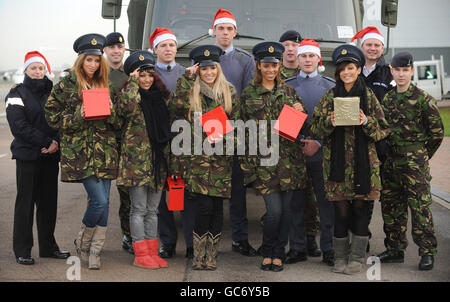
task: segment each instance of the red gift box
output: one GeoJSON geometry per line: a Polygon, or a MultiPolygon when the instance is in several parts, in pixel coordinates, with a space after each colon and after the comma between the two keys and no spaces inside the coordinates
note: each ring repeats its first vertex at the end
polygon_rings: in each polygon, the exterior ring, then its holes
{"type": "Polygon", "coordinates": [[[224,110],[223,106],[220,106],[206,113],[199,117],[199,119],[206,134],[210,142],[213,142],[222,138],[226,134],[234,129],[229,120],[224,110]]]}
{"type": "Polygon", "coordinates": [[[110,108],[110,97],[108,88],[101,88],[97,89],[90,89],[82,91],[82,99],[85,117],[84,115],[84,120],[91,120],[104,119],[109,117],[111,113],[110,108]]]}
{"type": "Polygon", "coordinates": [[[168,205],[168,210],[171,211],[180,211],[184,210],[184,184],[183,179],[179,177],[174,179],[172,177],[168,177],[167,179],[168,185],[168,190],[166,193],[166,201],[168,205]]]}
{"type": "Polygon", "coordinates": [[[291,141],[295,141],[303,125],[306,120],[308,115],[290,106],[285,104],[273,129],[273,132],[291,141]]]}

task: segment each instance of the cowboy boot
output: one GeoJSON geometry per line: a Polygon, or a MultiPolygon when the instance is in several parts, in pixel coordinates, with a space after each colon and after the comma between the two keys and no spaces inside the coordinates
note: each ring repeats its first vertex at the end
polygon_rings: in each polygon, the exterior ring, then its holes
{"type": "Polygon", "coordinates": [[[335,254],[335,263],[333,268],[332,271],[336,273],[344,273],[344,271],[347,265],[350,247],[349,241],[349,237],[348,236],[344,238],[339,238],[333,237],[333,243],[335,254]]]}
{"type": "Polygon", "coordinates": [[[148,251],[148,255],[160,266],[158,267],[164,268],[168,267],[168,263],[158,255],[158,239],[146,239],[145,241],[147,245],[148,251]]]}
{"type": "Polygon", "coordinates": [[[369,236],[358,236],[353,233],[348,264],[343,273],[349,275],[359,273],[362,269],[363,263],[364,263],[369,236]]]}
{"type": "Polygon", "coordinates": [[[157,269],[160,267],[158,263],[148,254],[150,254],[148,245],[146,241],[142,240],[137,242],[132,242],[133,249],[135,253],[135,257],[133,265],[144,268],[157,269]]]}
{"type": "Polygon", "coordinates": [[[89,259],[89,269],[100,269],[101,264],[100,259],[100,255],[104,245],[106,237],[106,233],[107,227],[105,227],[97,226],[93,236],[90,248],[89,259]]]}
{"type": "Polygon", "coordinates": [[[76,248],[76,252],[79,258],[84,261],[87,262],[89,257],[89,252],[91,244],[92,238],[96,228],[94,226],[93,228],[87,227],[82,222],[80,233],[79,231],[78,235],[74,241],[74,244],[76,248]]]}
{"type": "Polygon", "coordinates": [[[207,240],[206,245],[206,251],[205,262],[206,270],[216,270],[217,266],[216,259],[218,254],[219,244],[222,234],[220,233],[215,236],[208,232],[207,240]]]}
{"type": "Polygon", "coordinates": [[[192,268],[195,270],[203,270],[205,266],[205,260],[206,248],[206,244],[208,236],[208,233],[203,234],[201,237],[193,231],[193,249],[194,254],[192,268]]]}

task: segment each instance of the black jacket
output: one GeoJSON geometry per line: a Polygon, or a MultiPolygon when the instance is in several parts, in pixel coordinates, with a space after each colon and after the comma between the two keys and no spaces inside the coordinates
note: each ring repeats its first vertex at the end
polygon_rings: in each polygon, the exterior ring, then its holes
{"type": "Polygon", "coordinates": [[[41,154],[42,147],[48,148],[54,139],[59,142],[58,131],[49,127],[45,118],[44,109],[45,104],[52,89],[53,83],[46,77],[41,80],[32,79],[25,75],[24,82],[12,88],[9,93],[5,98],[7,119],[14,138],[11,146],[12,158],[22,160],[34,160],[47,158],[50,159],[59,160],[59,151],[53,154],[41,154]]]}
{"type": "Polygon", "coordinates": [[[376,96],[379,102],[381,103],[386,93],[394,87],[391,83],[393,80],[392,74],[391,74],[389,65],[385,64],[384,56],[381,56],[379,60],[377,61],[375,70],[371,73],[370,73],[368,77],[363,76],[368,87],[372,89],[376,96]]]}

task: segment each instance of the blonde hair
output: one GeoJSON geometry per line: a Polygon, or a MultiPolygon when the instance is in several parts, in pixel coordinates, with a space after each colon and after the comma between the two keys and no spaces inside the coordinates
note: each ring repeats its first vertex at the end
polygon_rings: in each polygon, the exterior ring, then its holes
{"type": "Polygon", "coordinates": [[[85,72],[83,68],[83,64],[85,60],[88,55],[84,54],[80,54],[77,58],[71,70],[75,73],[78,86],[78,94],[81,98],[82,90],[89,89],[93,88],[95,85],[95,88],[109,88],[108,81],[109,68],[105,58],[103,56],[99,56],[100,58],[100,65],[93,75],[92,79],[89,79],[85,72]]]}
{"type": "MultiPolygon", "coordinates": [[[[232,95],[230,85],[231,85],[226,79],[222,71],[220,64],[215,64],[218,71],[212,90],[213,90],[214,99],[223,105],[226,113],[230,114],[232,110],[232,95]]],[[[199,75],[200,67],[197,71],[197,76],[191,91],[190,98],[189,96],[190,101],[189,118],[190,120],[191,112],[202,112],[201,100],[200,93],[201,88],[200,83],[201,80],[199,75]]]]}

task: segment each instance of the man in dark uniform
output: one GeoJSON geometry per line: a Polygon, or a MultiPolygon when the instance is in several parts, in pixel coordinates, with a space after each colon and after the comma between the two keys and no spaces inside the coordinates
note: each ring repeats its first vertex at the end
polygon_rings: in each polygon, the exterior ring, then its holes
{"type": "Polygon", "coordinates": [[[412,237],[419,248],[419,255],[421,259],[419,263],[419,270],[432,270],[437,249],[437,241],[430,207],[432,200],[430,190],[430,183],[431,179],[429,161],[438,149],[444,137],[444,127],[434,98],[424,91],[411,83],[411,79],[414,73],[413,58],[409,52],[400,52],[393,57],[391,63],[392,74],[396,84],[396,88],[387,93],[381,104],[382,104],[386,119],[391,127],[391,133],[387,140],[389,151],[387,159],[383,165],[382,178],[381,206],[384,224],[383,228],[386,235],[384,242],[387,250],[378,255],[381,263],[402,263],[404,259],[404,251],[408,244],[406,233],[408,218],[408,206],[411,213],[412,237]]]}
{"type": "MultiPolygon", "coordinates": [[[[177,40],[175,35],[170,30],[163,28],[156,28],[150,37],[150,48],[155,54],[157,59],[155,67],[155,70],[171,93],[175,90],[177,81],[185,71],[185,67],[175,62],[175,58],[177,51],[177,40]]],[[[160,257],[165,258],[172,258],[176,253],[176,247],[178,236],[173,212],[168,210],[165,192],[163,192],[158,210],[158,230],[161,243],[159,250],[160,257]]],[[[182,225],[186,246],[186,258],[193,258],[193,228],[195,221],[195,210],[196,212],[195,202],[191,200],[185,191],[184,210],[180,212],[182,225]]]]}
{"type": "MultiPolygon", "coordinates": [[[[237,33],[236,21],[231,12],[220,8],[216,13],[213,22],[213,33],[216,38],[216,45],[223,49],[225,54],[220,57],[220,64],[223,72],[227,80],[235,86],[239,98],[243,89],[247,87],[250,81],[254,77],[255,64],[253,56],[247,52],[239,48],[233,46],[233,40],[237,33]]],[[[256,256],[256,250],[248,243],[248,224],[246,202],[246,190],[243,184],[244,180],[242,171],[236,155],[233,162],[232,187],[231,197],[229,202],[230,206],[230,221],[232,240],[232,250],[246,256],[256,256]]]]}
{"type": "MultiPolygon", "coordinates": [[[[315,107],[319,102],[325,92],[335,86],[335,80],[319,75],[317,69],[322,66],[319,44],[315,41],[310,39],[304,39],[298,49],[298,59],[301,70],[298,75],[286,80],[286,84],[292,85],[303,101],[309,114],[306,122],[310,122],[315,107]]],[[[301,139],[304,144],[303,150],[306,156],[307,175],[311,180],[318,206],[320,215],[320,227],[321,231],[320,240],[320,246],[323,253],[323,262],[330,266],[334,265],[333,235],[334,215],[334,205],[325,198],[324,183],[322,171],[322,150],[320,141],[312,139],[301,139]]],[[[290,249],[286,263],[293,263],[306,260],[307,244],[307,234],[306,225],[305,208],[301,208],[296,211],[296,215],[292,215],[291,227],[289,233],[290,249]]],[[[295,203],[299,205],[302,203],[295,203]]]]}
{"type": "MultiPolygon", "coordinates": [[[[106,36],[106,42],[104,47],[104,51],[108,63],[110,67],[109,76],[109,80],[113,85],[115,93],[119,93],[121,86],[128,80],[128,76],[125,74],[123,66],[123,59],[125,52],[125,41],[121,33],[117,32],[112,32],[106,36]]],[[[123,249],[133,254],[132,241],[130,231],[130,225],[129,221],[131,200],[127,189],[122,186],[117,186],[120,199],[119,216],[123,235],[122,244],[123,249]]],[[[121,150],[120,144],[121,136],[120,130],[117,134],[116,140],[119,144],[118,150],[121,150]]]]}
{"type": "MultiPolygon", "coordinates": [[[[394,87],[394,81],[388,64],[386,64],[383,54],[384,46],[384,38],[375,26],[369,26],[360,31],[352,38],[352,42],[356,39],[361,39],[361,49],[365,57],[365,65],[363,68],[362,73],[368,87],[372,89],[380,103],[381,103],[386,93],[394,87]]],[[[376,144],[378,156],[382,163],[385,159],[387,150],[384,140],[376,144]]],[[[372,200],[368,206],[369,212],[368,221],[370,226],[373,211],[374,203],[372,200]]],[[[367,249],[367,253],[370,249],[370,244],[368,242],[367,249]]],[[[372,235],[369,228],[369,239],[372,235]]]]}

